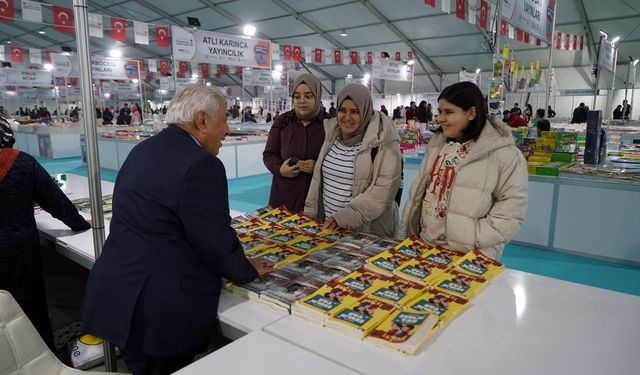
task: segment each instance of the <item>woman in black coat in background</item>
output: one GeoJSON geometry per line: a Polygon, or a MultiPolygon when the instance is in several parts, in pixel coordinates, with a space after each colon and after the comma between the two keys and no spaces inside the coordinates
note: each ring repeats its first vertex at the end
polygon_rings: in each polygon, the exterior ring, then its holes
{"type": "Polygon", "coordinates": [[[52,331],[46,301],[44,280],[39,242],[39,236],[34,216],[34,202],[75,231],[88,229],[91,227],[42,166],[32,156],[11,148],[15,141],[13,132],[4,118],[0,117],[0,289],[7,290],[12,294],[49,347],[54,350],[52,331]]]}

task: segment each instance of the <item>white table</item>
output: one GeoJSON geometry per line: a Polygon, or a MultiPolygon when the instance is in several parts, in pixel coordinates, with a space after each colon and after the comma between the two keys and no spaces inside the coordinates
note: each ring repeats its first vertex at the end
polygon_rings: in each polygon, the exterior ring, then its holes
{"type": "MultiPolygon", "coordinates": [[[[227,337],[235,340],[250,332],[261,329],[271,323],[289,314],[279,311],[273,310],[258,303],[253,302],[222,290],[219,304],[218,315],[223,333],[227,337]]],[[[45,212],[41,212],[35,215],[38,228],[42,236],[54,242],[56,250],[63,255],[88,269],[92,268],[95,261],[92,231],[74,232],[61,222],[45,212]]],[[[67,173],[67,180],[62,189],[71,200],[89,197],[87,177],[67,173]]],[[[113,193],[114,183],[102,181],[102,195],[108,195],[113,193]]],[[[105,219],[105,239],[109,234],[109,221],[105,219]]],[[[234,218],[242,213],[231,209],[230,214],[234,218]]],[[[89,215],[81,213],[85,218],[89,219],[89,215]]]]}
{"type": "Polygon", "coordinates": [[[310,375],[346,375],[357,374],[337,364],[263,332],[257,331],[249,334],[204,357],[196,362],[175,373],[176,375],[217,374],[251,375],[262,374],[297,375],[301,374],[310,375]]]}
{"type": "Polygon", "coordinates": [[[280,320],[266,327],[265,332],[292,343],[353,370],[368,374],[537,374],[638,374],[637,358],[640,346],[640,297],[590,287],[512,270],[506,271],[472,301],[472,305],[414,356],[406,356],[342,335],[292,316],[280,320]]]}

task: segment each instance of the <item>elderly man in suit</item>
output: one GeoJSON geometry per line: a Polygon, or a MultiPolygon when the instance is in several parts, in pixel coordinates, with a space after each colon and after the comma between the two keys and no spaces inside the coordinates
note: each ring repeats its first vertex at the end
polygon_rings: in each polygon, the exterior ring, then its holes
{"type": "Polygon", "coordinates": [[[192,362],[196,354],[206,350],[210,337],[217,325],[216,318],[222,278],[245,284],[271,269],[265,261],[247,260],[236,234],[230,225],[227,183],[224,166],[217,157],[222,141],[229,132],[225,100],[217,90],[204,86],[189,85],[179,91],[173,99],[166,114],[168,128],[138,145],[132,150],[117,176],[113,197],[113,219],[103,252],[96,262],[90,274],[82,307],[83,330],[105,339],[119,347],[130,370],[135,374],[169,374],[192,362]]]}

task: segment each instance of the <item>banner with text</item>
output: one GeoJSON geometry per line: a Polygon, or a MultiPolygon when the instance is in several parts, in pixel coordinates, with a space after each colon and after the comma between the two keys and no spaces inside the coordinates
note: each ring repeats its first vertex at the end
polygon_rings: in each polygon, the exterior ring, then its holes
{"type": "Polygon", "coordinates": [[[266,86],[271,85],[275,81],[281,81],[279,80],[272,80],[272,75],[271,70],[259,69],[244,69],[242,76],[243,84],[246,86],[266,86]]]}
{"type": "Polygon", "coordinates": [[[0,71],[0,86],[38,87],[52,87],[52,81],[53,77],[51,71],[41,70],[6,68],[2,68],[0,71]]]}
{"type": "Polygon", "coordinates": [[[222,64],[235,66],[256,67],[270,67],[271,62],[270,45],[270,41],[249,39],[238,36],[213,32],[202,30],[190,30],[180,27],[172,26],[172,43],[174,58],[178,60],[194,61],[203,63],[222,64]]]}
{"type": "MultiPolygon", "coordinates": [[[[92,79],[119,80],[128,80],[139,79],[138,67],[143,65],[137,60],[122,59],[106,57],[92,56],[91,59],[92,79]]],[[[80,77],[79,66],[79,61],[77,56],[68,56],[61,54],[52,54],[53,73],[55,77],[80,77]]]]}
{"type": "Polygon", "coordinates": [[[459,82],[470,82],[474,83],[479,87],[481,87],[481,74],[479,73],[464,71],[460,71],[459,74],[459,82]]]}
{"type": "Polygon", "coordinates": [[[550,44],[553,40],[553,25],[555,16],[554,11],[556,0],[502,0],[502,18],[510,24],[542,40],[546,40],[550,44]]]}
{"type": "Polygon", "coordinates": [[[617,49],[613,46],[606,40],[601,37],[598,62],[599,66],[608,70],[613,74],[615,67],[617,59],[617,49]]]}
{"type": "Polygon", "coordinates": [[[399,61],[375,59],[373,62],[372,71],[372,77],[378,79],[383,79],[399,81],[413,81],[413,66],[405,64],[399,61]]]}

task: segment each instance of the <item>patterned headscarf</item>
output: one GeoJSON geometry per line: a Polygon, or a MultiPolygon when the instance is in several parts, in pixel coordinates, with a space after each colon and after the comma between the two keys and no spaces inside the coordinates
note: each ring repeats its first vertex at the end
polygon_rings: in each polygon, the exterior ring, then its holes
{"type": "Polygon", "coordinates": [[[5,117],[0,116],[0,148],[12,148],[15,142],[14,133],[9,124],[4,118],[5,117]]]}

